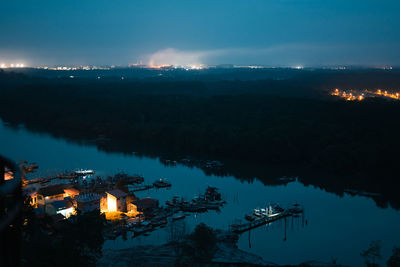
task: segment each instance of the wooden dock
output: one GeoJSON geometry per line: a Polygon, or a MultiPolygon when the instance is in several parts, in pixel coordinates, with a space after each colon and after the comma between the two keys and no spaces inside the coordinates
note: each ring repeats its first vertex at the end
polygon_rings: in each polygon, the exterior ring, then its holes
{"type": "MultiPolygon", "coordinates": [[[[285,211],[280,214],[276,216],[272,217],[263,217],[247,223],[241,224],[233,224],[230,226],[232,231],[236,233],[242,233],[258,227],[267,224],[293,215],[294,213],[290,211],[285,211]]],[[[301,212],[296,212],[299,213],[301,212]]]]}

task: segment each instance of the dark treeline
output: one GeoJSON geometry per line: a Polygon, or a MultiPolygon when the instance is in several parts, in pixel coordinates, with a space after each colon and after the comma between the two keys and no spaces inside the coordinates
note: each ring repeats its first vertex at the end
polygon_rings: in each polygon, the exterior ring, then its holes
{"type": "Polygon", "coordinates": [[[333,100],[324,96],[336,77],[338,85],[345,86],[348,79],[348,86],[356,87],[358,78],[375,75],[377,81],[390,76],[386,87],[395,87],[397,79],[382,71],[362,73],[309,74],[285,80],[221,81],[137,81],[94,80],[31,78],[14,74],[1,74],[0,115],[3,120],[12,124],[24,124],[28,129],[49,132],[56,136],[77,140],[111,140],[100,144],[104,150],[136,151],[139,146],[163,151],[172,155],[191,155],[204,158],[249,162],[253,164],[298,167],[322,171],[326,176],[305,176],[301,182],[317,185],[339,193],[348,188],[384,194],[380,203],[383,207],[389,201],[395,208],[400,208],[400,198],[397,192],[398,165],[400,146],[399,133],[400,103],[371,98],[361,102],[349,102],[333,100]]]}

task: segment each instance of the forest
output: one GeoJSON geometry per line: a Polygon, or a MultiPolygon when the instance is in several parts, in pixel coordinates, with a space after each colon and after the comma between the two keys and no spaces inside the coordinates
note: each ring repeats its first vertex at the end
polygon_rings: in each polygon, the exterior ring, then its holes
{"type": "MultiPolygon", "coordinates": [[[[351,102],[330,98],[327,91],[335,85],[357,87],[357,81],[353,77],[360,77],[359,87],[365,86],[365,81],[383,81],[389,77],[387,73],[365,71],[354,75],[324,72],[293,76],[287,79],[239,80],[179,79],[158,80],[134,79],[126,81],[111,78],[102,80],[37,77],[12,73],[0,73],[0,116],[3,121],[13,125],[24,124],[29,130],[49,133],[55,136],[82,142],[95,141],[100,148],[109,151],[113,150],[129,153],[133,151],[153,151],[177,158],[189,155],[194,157],[255,164],[259,166],[275,166],[319,172],[325,174],[320,176],[308,176],[301,182],[319,186],[330,191],[341,192],[346,188],[382,194],[383,199],[377,200],[382,207],[389,203],[396,208],[400,208],[400,199],[395,186],[398,182],[398,154],[400,150],[400,127],[398,121],[400,114],[400,103],[377,98],[367,99],[361,102],[351,102]]],[[[387,79],[387,89],[400,84],[395,75],[390,74],[393,79],[387,79]]]]}

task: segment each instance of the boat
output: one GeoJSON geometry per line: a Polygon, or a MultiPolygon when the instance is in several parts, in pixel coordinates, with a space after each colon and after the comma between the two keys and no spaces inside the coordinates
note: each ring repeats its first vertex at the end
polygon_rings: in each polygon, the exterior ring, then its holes
{"type": "Polygon", "coordinates": [[[140,175],[137,174],[137,175],[130,176],[128,177],[131,183],[138,184],[143,183],[144,181],[144,177],[140,175]]]}
{"type": "Polygon", "coordinates": [[[246,214],[245,217],[246,220],[250,221],[254,221],[256,218],[250,214],[246,214]]]}
{"type": "Polygon", "coordinates": [[[149,225],[141,227],[136,227],[138,228],[133,229],[133,232],[132,237],[136,237],[137,236],[145,233],[154,230],[152,225],[150,223],[149,225]]]}
{"type": "Polygon", "coordinates": [[[153,184],[155,187],[160,188],[171,187],[171,183],[168,182],[160,178],[159,180],[154,182],[153,184]]]}
{"type": "Polygon", "coordinates": [[[203,198],[206,200],[211,201],[220,201],[221,199],[221,193],[218,192],[218,188],[214,187],[208,186],[206,190],[206,192],[203,198]]]}
{"type": "Polygon", "coordinates": [[[164,220],[152,221],[151,223],[152,227],[153,225],[154,227],[163,225],[167,224],[167,222],[164,218],[164,220]]]}
{"type": "Polygon", "coordinates": [[[41,185],[49,183],[51,181],[48,179],[44,179],[40,181],[39,180],[39,184],[41,184],[41,185]]]}
{"type": "Polygon", "coordinates": [[[152,185],[128,185],[128,191],[132,192],[141,191],[147,190],[153,187],[152,185]]]}
{"type": "Polygon", "coordinates": [[[208,209],[204,206],[200,205],[185,205],[181,207],[182,211],[191,212],[202,212],[207,210],[208,209]]]}
{"type": "Polygon", "coordinates": [[[278,215],[282,213],[283,209],[278,206],[274,206],[280,208],[272,208],[271,204],[267,209],[254,209],[253,214],[257,217],[273,217],[278,215]]]}
{"type": "Polygon", "coordinates": [[[297,213],[302,213],[303,211],[303,210],[300,206],[300,204],[296,203],[294,203],[292,208],[289,208],[289,212],[296,214],[297,213]]]}
{"type": "Polygon", "coordinates": [[[74,171],[74,175],[75,174],[79,176],[93,175],[95,173],[94,170],[87,169],[85,170],[81,169],[83,170],[78,170],[74,171]]]}
{"type": "Polygon", "coordinates": [[[172,221],[175,221],[183,219],[187,216],[183,214],[181,215],[180,215],[172,217],[172,221]]]}
{"type": "Polygon", "coordinates": [[[203,206],[208,209],[219,209],[221,205],[216,203],[204,203],[203,206]]]}
{"type": "Polygon", "coordinates": [[[254,209],[253,214],[258,217],[262,217],[262,214],[260,209],[254,209]]]}
{"type": "Polygon", "coordinates": [[[183,199],[180,201],[178,196],[174,196],[172,200],[171,201],[169,200],[166,201],[166,205],[170,206],[171,207],[177,206],[182,204],[183,203],[183,199]]]}

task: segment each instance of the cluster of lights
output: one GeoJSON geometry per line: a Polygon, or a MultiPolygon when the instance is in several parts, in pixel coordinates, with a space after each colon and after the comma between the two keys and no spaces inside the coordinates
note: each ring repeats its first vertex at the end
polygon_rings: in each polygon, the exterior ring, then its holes
{"type": "Polygon", "coordinates": [[[354,94],[352,92],[340,91],[339,89],[335,89],[331,94],[332,95],[340,97],[348,101],[361,101],[365,99],[365,95],[364,93],[354,94]]]}
{"type": "Polygon", "coordinates": [[[369,89],[364,90],[361,94],[359,91],[354,92],[351,90],[344,90],[334,89],[334,90],[331,94],[331,95],[340,97],[345,99],[349,101],[353,101],[356,100],[361,101],[365,99],[367,97],[374,97],[378,96],[386,98],[388,98],[396,100],[400,100],[400,93],[398,92],[392,93],[394,92],[389,92],[386,90],[377,89],[376,91],[368,90],[369,89]]]}
{"type": "Polygon", "coordinates": [[[381,91],[383,90],[379,89],[378,90],[374,92],[372,91],[366,91],[368,92],[372,94],[373,94],[386,97],[393,99],[399,100],[400,98],[400,93],[397,92],[397,93],[388,92],[387,90],[381,91]]]}
{"type": "Polygon", "coordinates": [[[7,68],[24,68],[25,66],[25,65],[21,63],[13,64],[15,63],[8,65],[4,63],[1,63],[0,66],[0,68],[4,69],[7,68]]]}
{"type": "Polygon", "coordinates": [[[39,69],[52,70],[63,71],[67,71],[84,70],[110,70],[110,67],[106,67],[90,66],[80,66],[76,67],[64,66],[40,66],[35,68],[39,69]]]}

